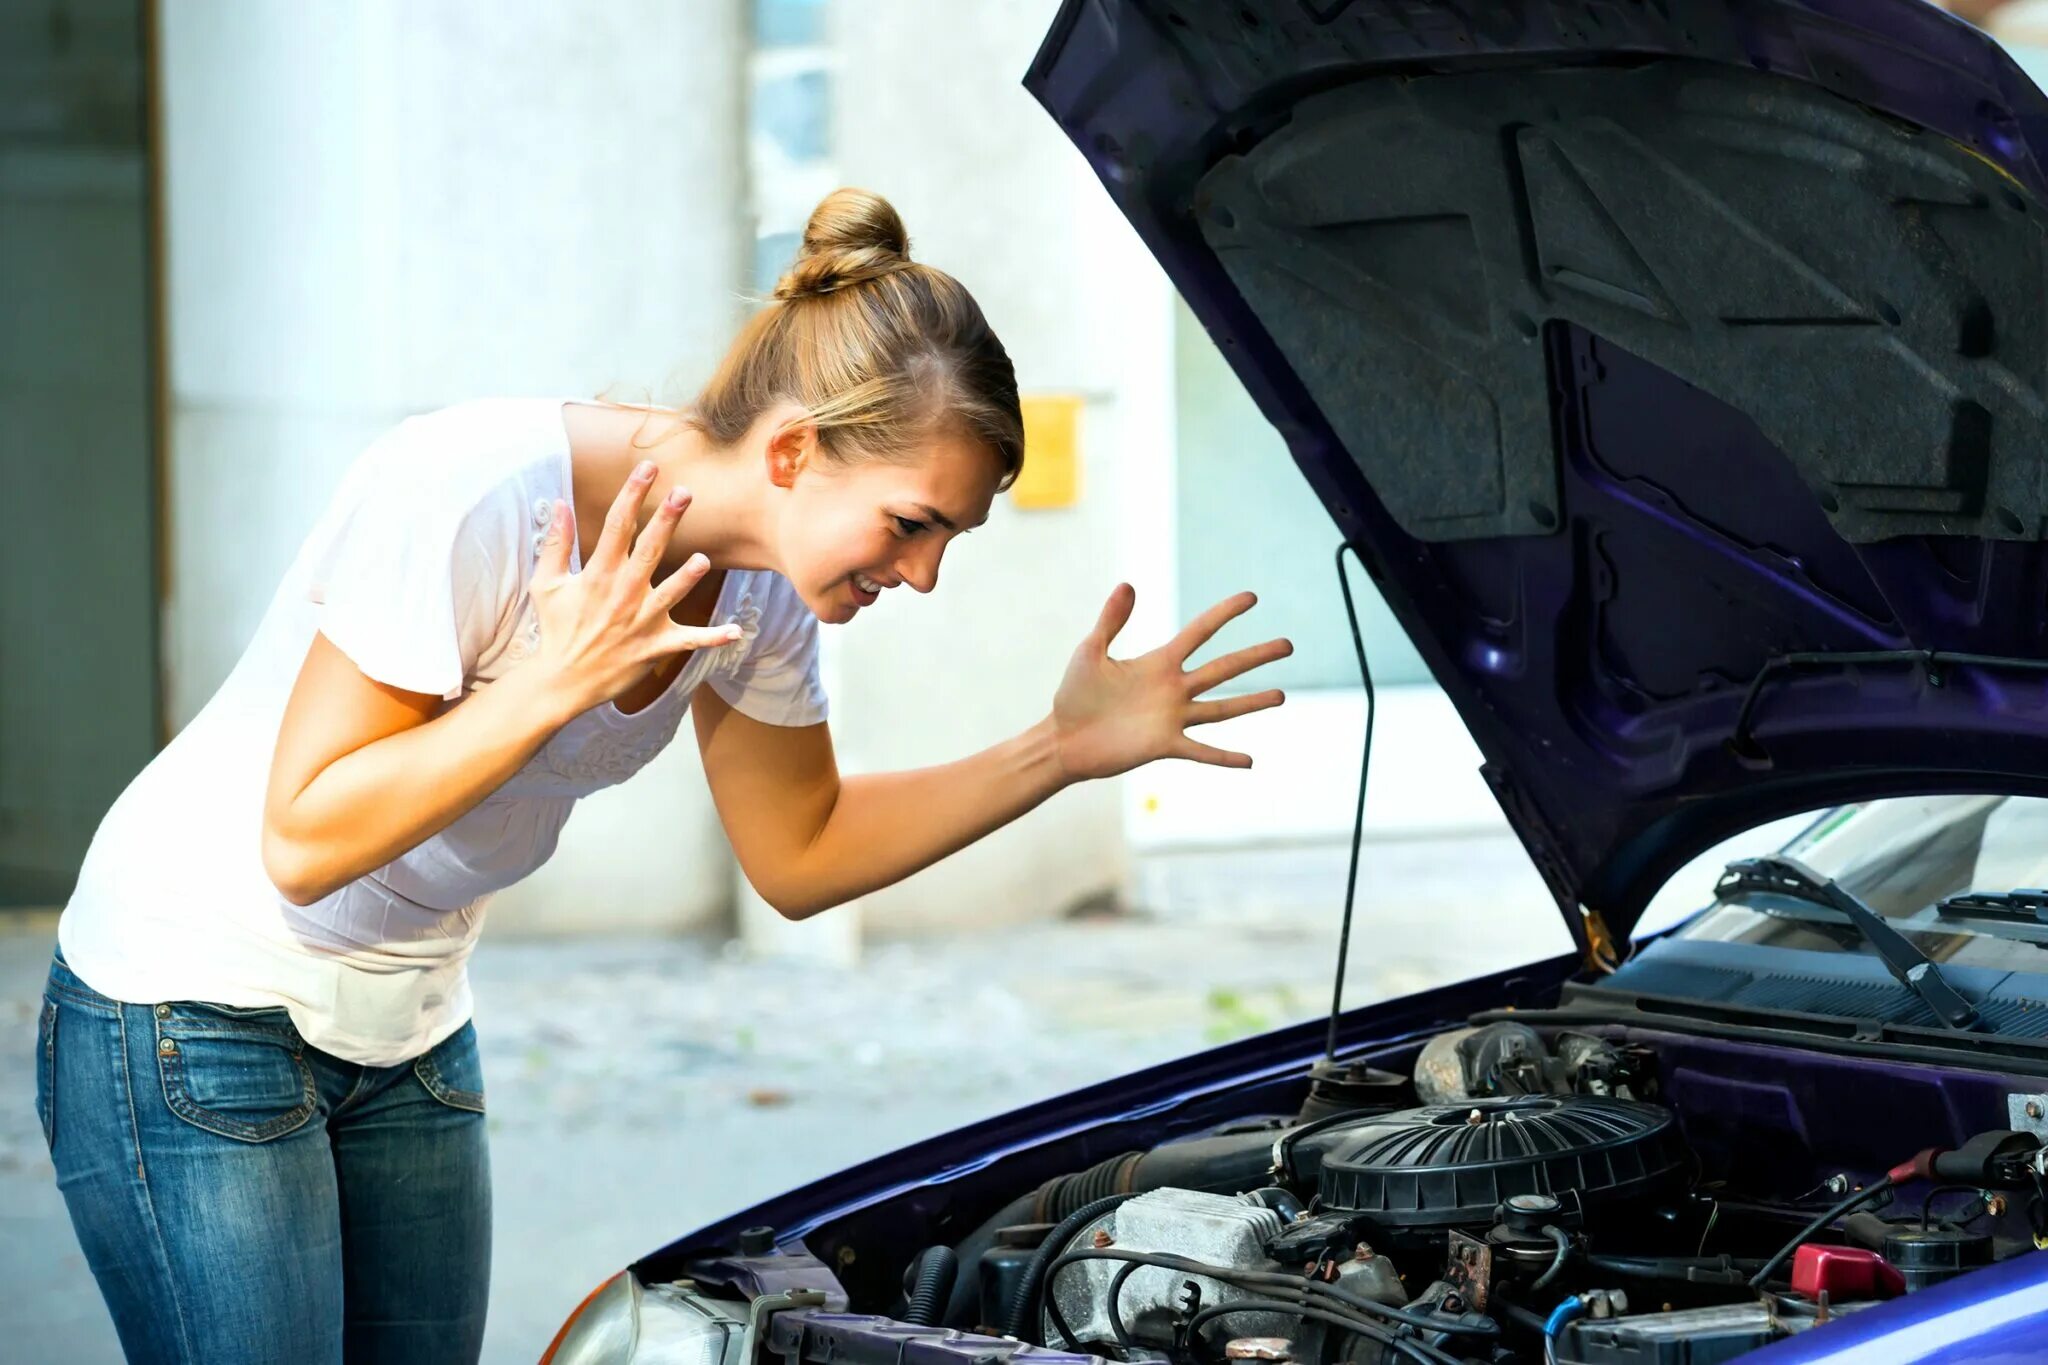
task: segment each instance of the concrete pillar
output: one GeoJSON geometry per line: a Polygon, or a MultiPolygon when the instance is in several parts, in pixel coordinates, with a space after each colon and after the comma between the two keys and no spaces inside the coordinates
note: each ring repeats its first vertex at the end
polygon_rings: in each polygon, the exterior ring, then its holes
{"type": "MultiPolygon", "coordinates": [[[[365,0],[263,5],[161,0],[172,429],[169,455],[171,570],[164,659],[174,724],[190,719],[232,665],[342,469],[376,433],[408,414],[486,394],[684,397],[720,354],[737,318],[745,264],[741,154],[743,14],[739,0],[613,0],[602,6],[365,0]]],[[[499,930],[683,927],[724,917],[731,907],[731,865],[687,735],[628,787],[583,803],[547,868],[493,904],[499,930]]]]}

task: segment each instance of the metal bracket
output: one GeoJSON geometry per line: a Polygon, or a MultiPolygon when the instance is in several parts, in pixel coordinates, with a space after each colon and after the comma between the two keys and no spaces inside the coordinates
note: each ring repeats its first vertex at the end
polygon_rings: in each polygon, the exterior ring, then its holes
{"type": "Polygon", "coordinates": [[[2027,1132],[2048,1142],[2048,1094],[2032,1093],[2013,1093],[2008,1095],[2009,1126],[2012,1130],[2027,1132]]]}
{"type": "Polygon", "coordinates": [[[808,1290],[795,1290],[784,1293],[764,1294],[754,1297],[749,1306],[742,1361],[759,1361],[767,1358],[766,1346],[769,1321],[778,1313],[799,1309],[829,1310],[825,1293],[808,1290]]]}
{"type": "Polygon", "coordinates": [[[1586,943],[1584,959],[1589,969],[1602,975],[1610,974],[1619,969],[1622,959],[1612,933],[1597,910],[1581,905],[1580,910],[1586,943]]]}
{"type": "Polygon", "coordinates": [[[1489,1244],[1453,1230],[1449,1234],[1447,1267],[1444,1278],[1463,1300],[1460,1311],[1484,1312],[1489,1302],[1493,1264],[1493,1249],[1489,1244]]]}

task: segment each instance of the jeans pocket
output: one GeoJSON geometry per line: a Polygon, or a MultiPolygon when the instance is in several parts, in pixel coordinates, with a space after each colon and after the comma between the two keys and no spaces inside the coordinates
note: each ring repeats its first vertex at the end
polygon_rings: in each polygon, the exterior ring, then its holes
{"type": "Polygon", "coordinates": [[[58,1018],[58,1003],[45,996],[39,1016],[36,1044],[36,1082],[35,1105],[47,1147],[53,1151],[55,1138],[55,1052],[58,1018]]]}
{"type": "Polygon", "coordinates": [[[485,1100],[481,1068],[473,1025],[467,1022],[455,1033],[413,1063],[416,1076],[432,1097],[448,1106],[480,1113],[485,1112],[485,1100]]]}
{"type": "Polygon", "coordinates": [[[318,1107],[313,1073],[303,1055],[303,1042],[283,1009],[233,1009],[196,1002],[173,1002],[154,1006],[157,1060],[166,1104],[180,1119],[207,1131],[243,1142],[265,1142],[304,1126],[318,1107]]]}

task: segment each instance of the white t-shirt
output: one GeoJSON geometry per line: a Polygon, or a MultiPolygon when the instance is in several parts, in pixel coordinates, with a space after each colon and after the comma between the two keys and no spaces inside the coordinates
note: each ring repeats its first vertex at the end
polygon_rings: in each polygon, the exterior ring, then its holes
{"type": "Polygon", "coordinates": [[[490,896],[546,862],[577,798],[628,779],[674,738],[695,687],[707,683],[739,712],[772,725],[808,726],[827,715],[817,669],[817,622],[785,579],[771,572],[727,570],[711,623],[739,623],[742,640],[691,656],[660,698],[629,716],[607,702],[570,720],[521,770],[464,816],[397,859],[304,908],[289,903],[261,865],[262,806],[283,708],[317,630],[375,680],[458,704],[533,653],[540,632],[528,589],[553,499],[573,502],[569,448],[560,399],[471,401],[400,423],[357,458],[291,566],[240,661],[200,713],[129,785],[100,823],[58,930],[68,965],[99,993],[136,1004],[188,999],[247,1007],[282,1005],[311,1044],[359,1064],[394,1065],[421,1055],[461,1027],[472,1011],[465,968],[490,896]]]}

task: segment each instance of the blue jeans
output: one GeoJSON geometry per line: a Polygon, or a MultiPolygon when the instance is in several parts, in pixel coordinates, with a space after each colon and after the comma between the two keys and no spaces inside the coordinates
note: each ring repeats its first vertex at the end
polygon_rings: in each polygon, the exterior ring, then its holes
{"type": "Polygon", "coordinates": [[[474,1362],[481,1348],[489,1277],[490,1201],[482,1084],[473,1028],[468,1025],[412,1064],[366,1068],[308,1046],[281,1008],[245,1009],[195,1002],[123,1004],[101,996],[70,971],[59,954],[53,964],[38,1022],[36,1107],[74,1227],[131,1362],[219,1365],[247,1362],[474,1362]]]}

